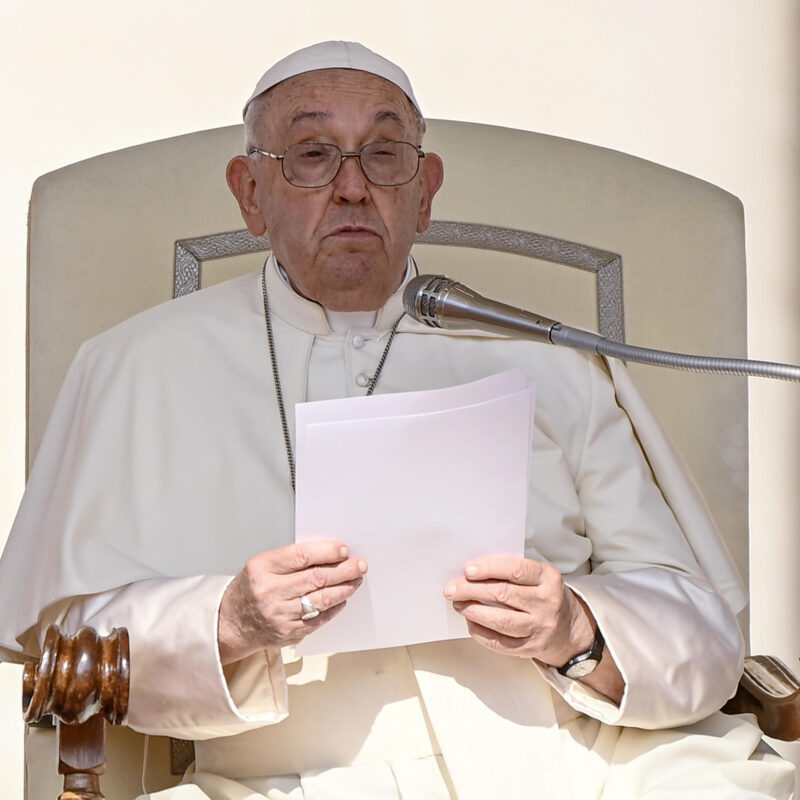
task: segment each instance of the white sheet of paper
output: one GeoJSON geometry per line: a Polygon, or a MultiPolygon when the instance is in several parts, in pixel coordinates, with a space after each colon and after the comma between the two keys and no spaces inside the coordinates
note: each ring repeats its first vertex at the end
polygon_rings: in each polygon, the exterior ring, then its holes
{"type": "Polygon", "coordinates": [[[349,546],[351,555],[364,558],[370,566],[364,582],[340,614],[305,639],[295,650],[300,655],[370,649],[468,636],[465,621],[442,595],[445,584],[463,574],[464,565],[472,558],[490,554],[523,555],[528,471],[533,411],[533,389],[515,369],[476,382],[442,390],[361,397],[297,405],[296,541],[339,539],[349,546]]]}

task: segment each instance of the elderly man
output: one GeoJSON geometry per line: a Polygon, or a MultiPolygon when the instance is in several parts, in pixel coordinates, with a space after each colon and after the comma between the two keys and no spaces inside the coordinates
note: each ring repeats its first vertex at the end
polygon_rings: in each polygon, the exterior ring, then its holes
{"type": "MultiPolygon", "coordinates": [[[[431,331],[402,316],[402,288],[417,270],[409,252],[416,232],[425,230],[444,171],[441,159],[422,150],[424,123],[408,79],[399,68],[357,44],[330,42],[295,52],[265,73],[245,108],[246,152],[228,164],[228,182],[252,234],[269,233],[273,249],[260,275],[241,278],[151,310],[84,345],[65,382],[3,562],[0,577],[10,585],[35,553],[46,562],[22,612],[3,625],[3,645],[35,651],[46,623],[129,628],[133,648],[129,724],[143,731],[196,739],[196,764],[182,785],[154,798],[270,798],[701,797],[785,797],[791,792],[792,770],[776,757],[757,751],[761,735],[751,722],[714,713],[736,689],[743,649],[734,614],[695,558],[689,510],[666,505],[603,362],[523,341],[431,331]],[[297,659],[292,647],[342,613],[369,573],[364,559],[349,557],[347,540],[293,543],[293,404],[356,394],[438,388],[478,378],[515,366],[538,386],[525,558],[475,558],[442,594],[467,621],[470,639],[297,659]]],[[[616,389],[620,398],[633,393],[623,374],[616,389]]]]}

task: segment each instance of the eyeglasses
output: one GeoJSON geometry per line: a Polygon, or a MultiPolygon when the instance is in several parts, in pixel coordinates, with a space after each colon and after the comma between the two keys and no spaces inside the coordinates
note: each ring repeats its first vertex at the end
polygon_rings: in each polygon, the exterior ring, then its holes
{"type": "Polygon", "coordinates": [[[420,160],[426,155],[419,147],[407,142],[396,141],[370,142],[356,152],[344,152],[337,146],[330,143],[306,142],[288,147],[281,156],[255,147],[250,148],[249,154],[258,153],[281,162],[283,176],[291,185],[302,188],[320,188],[333,182],[345,158],[357,158],[364,175],[371,183],[380,186],[398,186],[411,182],[419,171],[420,160]]]}

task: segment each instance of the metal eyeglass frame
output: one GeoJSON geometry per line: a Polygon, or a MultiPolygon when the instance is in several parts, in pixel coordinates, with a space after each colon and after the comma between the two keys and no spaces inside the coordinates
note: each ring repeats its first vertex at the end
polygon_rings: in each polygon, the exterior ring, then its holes
{"type": "Polygon", "coordinates": [[[323,145],[327,147],[333,147],[339,151],[340,157],[339,165],[330,179],[322,184],[311,186],[305,186],[294,183],[286,176],[285,165],[286,152],[299,145],[293,145],[285,149],[283,154],[275,154],[255,146],[250,148],[247,155],[260,154],[281,162],[281,169],[283,177],[289,184],[298,188],[315,189],[330,185],[336,179],[346,158],[356,158],[363,175],[373,185],[385,187],[401,186],[411,182],[417,176],[421,159],[425,158],[427,154],[419,146],[409,142],[393,140],[387,143],[408,145],[414,148],[417,154],[417,167],[412,176],[403,182],[390,184],[378,183],[370,178],[365,170],[361,159],[361,155],[364,149],[380,142],[370,142],[366,144],[357,152],[344,152],[339,146],[332,143],[314,142],[301,143],[305,145],[323,145]]]}

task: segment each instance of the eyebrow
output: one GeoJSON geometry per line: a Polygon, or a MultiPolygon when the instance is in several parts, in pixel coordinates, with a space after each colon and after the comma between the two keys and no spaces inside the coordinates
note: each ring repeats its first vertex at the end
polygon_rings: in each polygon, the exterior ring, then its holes
{"type": "Polygon", "coordinates": [[[297,124],[310,120],[329,119],[331,115],[327,112],[319,111],[300,111],[291,118],[290,127],[297,124]]]}
{"type": "Polygon", "coordinates": [[[378,112],[375,117],[375,122],[378,123],[387,120],[394,122],[401,126],[403,125],[403,121],[399,115],[395,111],[385,110],[384,111],[378,112]]]}
{"type": "MultiPolygon", "coordinates": [[[[300,111],[291,118],[290,127],[307,121],[330,120],[332,115],[328,112],[322,111],[300,111]]],[[[396,112],[389,110],[384,110],[379,112],[375,115],[374,122],[379,123],[387,120],[395,123],[399,125],[403,125],[403,120],[396,112]]]]}

